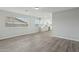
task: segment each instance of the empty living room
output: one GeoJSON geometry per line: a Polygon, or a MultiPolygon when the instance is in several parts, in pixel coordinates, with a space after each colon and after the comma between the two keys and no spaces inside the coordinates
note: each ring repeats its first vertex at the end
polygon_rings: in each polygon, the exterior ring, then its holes
{"type": "Polygon", "coordinates": [[[79,8],[77,7],[0,7],[0,52],[79,52],[79,25],[78,27],[79,23],[79,8]]]}

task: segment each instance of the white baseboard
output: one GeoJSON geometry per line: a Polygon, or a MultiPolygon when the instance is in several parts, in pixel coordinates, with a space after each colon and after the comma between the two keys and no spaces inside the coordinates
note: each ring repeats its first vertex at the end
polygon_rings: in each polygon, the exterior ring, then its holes
{"type": "Polygon", "coordinates": [[[21,35],[10,36],[6,37],[8,36],[4,37],[0,37],[0,40],[2,40],[15,37],[25,35],[27,34],[23,34],[21,35]]]}
{"type": "MultiPolygon", "coordinates": [[[[32,33],[22,34],[21,34],[13,36],[4,37],[0,37],[0,41],[1,40],[12,38],[20,36],[25,35],[37,34],[39,32],[30,32],[32,33]]],[[[45,32],[44,30],[43,32],[45,32]]]]}
{"type": "Polygon", "coordinates": [[[31,34],[34,34],[38,32],[33,32],[35,33],[30,33],[22,34],[11,36],[5,36],[7,37],[3,36],[5,37],[0,37],[0,41],[1,40],[12,38],[19,36],[31,34]]]}
{"type": "Polygon", "coordinates": [[[78,41],[79,41],[79,39],[69,38],[69,37],[57,36],[54,35],[54,37],[57,37],[69,40],[78,41]]]}

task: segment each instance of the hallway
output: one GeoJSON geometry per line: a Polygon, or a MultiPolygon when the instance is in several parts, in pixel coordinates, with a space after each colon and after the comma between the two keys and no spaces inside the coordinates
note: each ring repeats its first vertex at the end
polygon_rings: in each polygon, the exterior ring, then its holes
{"type": "Polygon", "coordinates": [[[40,33],[25,35],[16,37],[3,40],[0,41],[0,52],[55,52],[60,51],[58,52],[72,51],[70,52],[75,51],[79,51],[79,43],[77,42],[72,41],[59,38],[53,37],[52,38],[50,32],[42,32],[44,33],[40,33]]]}

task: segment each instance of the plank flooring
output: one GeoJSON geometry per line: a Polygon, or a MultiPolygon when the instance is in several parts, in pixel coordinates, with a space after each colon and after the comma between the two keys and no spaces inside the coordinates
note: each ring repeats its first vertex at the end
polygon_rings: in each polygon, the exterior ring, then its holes
{"type": "Polygon", "coordinates": [[[35,34],[25,35],[12,38],[1,40],[0,41],[0,52],[79,52],[79,42],[68,40],[60,38],[54,37],[51,36],[50,32],[42,32],[44,33],[39,33],[35,34]]]}

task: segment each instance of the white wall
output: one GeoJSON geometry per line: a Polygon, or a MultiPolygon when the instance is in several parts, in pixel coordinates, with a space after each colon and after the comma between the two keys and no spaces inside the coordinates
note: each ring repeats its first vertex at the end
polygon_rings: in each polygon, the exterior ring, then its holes
{"type": "Polygon", "coordinates": [[[38,26],[37,28],[33,22],[35,22],[33,20],[29,20],[28,22],[29,26],[27,27],[6,27],[5,25],[6,17],[4,16],[0,16],[0,39],[2,39],[16,36],[27,34],[31,33],[35,33],[38,32],[38,26]]]}
{"type": "Polygon", "coordinates": [[[72,40],[79,41],[79,8],[75,8],[77,9],[73,9],[60,12],[55,13],[54,12],[52,16],[54,17],[52,17],[53,23],[53,35],[59,37],[72,40]]]}
{"type": "MultiPolygon", "coordinates": [[[[6,27],[5,24],[6,16],[16,17],[19,16],[17,17],[22,16],[27,16],[27,15],[20,14],[16,13],[9,12],[1,10],[0,11],[0,40],[7,38],[13,37],[21,35],[28,34],[35,33],[39,31],[39,28],[35,25],[35,21],[36,19],[31,18],[33,19],[27,19],[29,26],[27,27],[6,27]]],[[[46,17],[44,14],[42,17],[42,20],[46,20],[44,19],[49,18],[49,20],[52,20],[50,15],[46,17]]],[[[30,15],[28,16],[33,16],[34,15],[30,15]]],[[[36,14],[34,16],[38,17],[36,15],[36,14]]],[[[41,13],[40,15],[42,15],[41,13]]]]}

